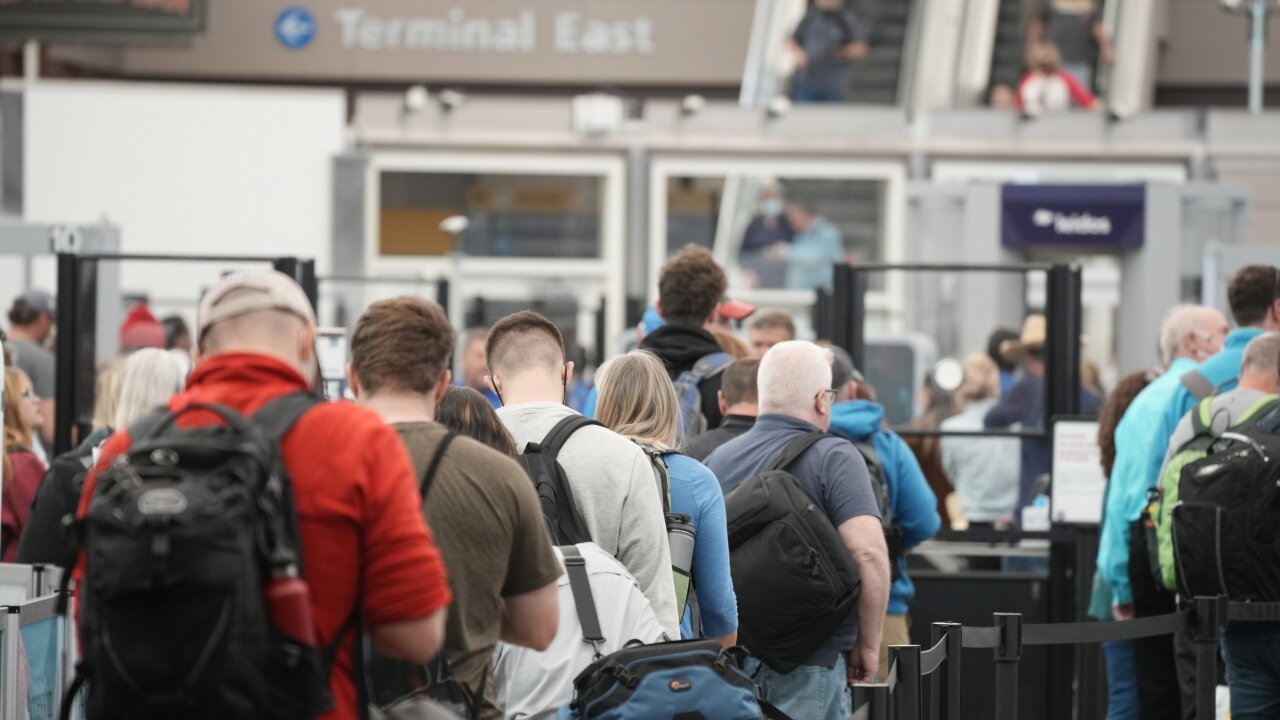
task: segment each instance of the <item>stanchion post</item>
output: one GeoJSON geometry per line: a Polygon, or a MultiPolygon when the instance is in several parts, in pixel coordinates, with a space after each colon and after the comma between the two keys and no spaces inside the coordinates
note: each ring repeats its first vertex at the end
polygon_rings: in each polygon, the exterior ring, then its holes
{"type": "Polygon", "coordinates": [[[55,454],[67,453],[74,448],[73,428],[75,423],[76,399],[79,389],[79,357],[83,349],[76,344],[80,334],[79,318],[80,260],[75,253],[60,252],[57,256],[57,308],[56,325],[60,348],[56,356],[55,419],[54,448],[55,454]]]}
{"type": "Polygon", "coordinates": [[[450,280],[446,277],[441,277],[436,282],[436,301],[447,316],[450,309],[450,280]]]}
{"type": "Polygon", "coordinates": [[[869,720],[890,720],[890,705],[891,699],[888,684],[859,684],[852,687],[853,707],[858,708],[865,704],[869,706],[869,720]]]}
{"type": "Polygon", "coordinates": [[[945,636],[946,659],[940,675],[930,684],[940,691],[932,697],[931,716],[944,720],[960,720],[960,714],[962,671],[963,627],[960,623],[948,622],[937,622],[932,625],[932,641],[934,645],[945,636]]]}
{"type": "Polygon", "coordinates": [[[898,670],[898,681],[893,699],[895,720],[921,720],[921,704],[920,647],[915,644],[889,647],[888,660],[892,668],[896,663],[898,670]]]}
{"type": "Polygon", "coordinates": [[[994,649],[994,658],[996,666],[996,695],[995,720],[1018,720],[1018,664],[1021,658],[1022,646],[1022,618],[1020,614],[1012,613],[994,613],[994,624],[1000,631],[1000,644],[994,649]]]}
{"type": "Polygon", "coordinates": [[[1194,603],[1193,635],[1196,657],[1196,678],[1195,693],[1196,716],[1202,718],[1211,718],[1215,716],[1218,648],[1221,628],[1227,616],[1225,597],[1196,597],[1194,603]]]}

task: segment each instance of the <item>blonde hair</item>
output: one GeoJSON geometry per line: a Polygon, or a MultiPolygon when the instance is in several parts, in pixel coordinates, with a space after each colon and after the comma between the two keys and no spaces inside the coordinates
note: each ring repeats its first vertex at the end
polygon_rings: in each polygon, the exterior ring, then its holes
{"type": "Polygon", "coordinates": [[[1030,65],[1034,70],[1047,74],[1053,74],[1061,69],[1062,59],[1060,51],[1052,42],[1039,42],[1031,50],[1030,65]]]}
{"type": "Polygon", "coordinates": [[[114,428],[119,429],[126,428],[156,408],[167,405],[172,396],[182,388],[185,378],[184,368],[168,351],[155,348],[145,348],[131,354],[123,365],[121,386],[118,403],[114,419],[114,428]]]}
{"type": "Polygon", "coordinates": [[[116,411],[118,406],[123,375],[123,368],[126,358],[122,357],[116,357],[106,362],[99,368],[95,385],[94,410],[92,421],[93,430],[115,428],[114,422],[116,411]]]}
{"type": "Polygon", "coordinates": [[[972,353],[966,357],[963,364],[964,380],[957,394],[959,399],[963,404],[995,398],[999,393],[999,369],[995,362],[985,353],[972,353]]]}
{"type": "Polygon", "coordinates": [[[637,350],[613,358],[600,367],[595,376],[598,398],[596,419],[616,433],[659,450],[675,450],[680,413],[679,404],[672,382],[661,361],[649,351],[637,350]]]}
{"type": "Polygon", "coordinates": [[[4,379],[4,409],[3,438],[6,451],[9,446],[17,446],[27,450],[32,450],[32,428],[25,427],[22,423],[20,405],[24,386],[31,386],[31,380],[24,371],[15,367],[6,367],[4,379]]]}
{"type": "Polygon", "coordinates": [[[751,357],[751,351],[749,346],[732,332],[721,328],[717,328],[711,331],[721,350],[736,360],[743,359],[751,357]]]}

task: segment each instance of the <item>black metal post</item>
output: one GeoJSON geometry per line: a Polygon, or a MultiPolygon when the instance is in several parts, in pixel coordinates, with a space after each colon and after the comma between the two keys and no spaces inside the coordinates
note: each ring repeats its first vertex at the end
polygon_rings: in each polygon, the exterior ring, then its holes
{"type": "Polygon", "coordinates": [[[836,265],[833,271],[832,316],[831,341],[848,352],[855,366],[865,370],[865,304],[867,288],[867,274],[860,269],[849,265],[836,265]]]}
{"type": "Polygon", "coordinates": [[[1076,415],[1079,411],[1080,373],[1080,341],[1082,326],[1082,275],[1080,267],[1075,265],[1055,265],[1048,271],[1046,319],[1047,323],[1046,361],[1046,416],[1043,420],[1047,429],[1052,418],[1076,415]]]}
{"type": "Polygon", "coordinates": [[[865,704],[869,705],[869,711],[868,716],[869,720],[888,720],[891,716],[891,699],[888,684],[859,684],[852,687],[853,708],[858,708],[865,704]]]}
{"type": "Polygon", "coordinates": [[[996,693],[995,720],[1018,720],[1018,665],[1022,651],[1021,615],[1013,613],[994,613],[994,625],[1000,629],[1000,644],[994,649],[994,658],[996,665],[996,693]]]}
{"type": "Polygon", "coordinates": [[[304,291],[314,309],[318,309],[318,283],[316,274],[314,260],[301,260],[295,257],[282,257],[273,261],[274,269],[294,279],[304,291]]]}
{"type": "Polygon", "coordinates": [[[915,645],[889,647],[888,660],[892,668],[896,662],[898,670],[898,682],[893,696],[894,716],[895,720],[921,720],[920,647],[915,645]]]}
{"type": "Polygon", "coordinates": [[[606,314],[607,301],[602,299],[601,304],[595,315],[594,331],[595,349],[593,360],[596,367],[603,365],[605,358],[608,341],[606,327],[606,314]]]}
{"type": "Polygon", "coordinates": [[[75,400],[78,395],[79,374],[77,368],[80,349],[77,342],[79,335],[79,312],[80,262],[77,255],[69,253],[58,253],[57,258],[57,310],[56,325],[59,348],[56,354],[55,421],[54,452],[59,455],[73,449],[73,430],[75,419],[75,400]]]}
{"type": "Polygon", "coordinates": [[[450,310],[450,304],[451,300],[450,296],[451,290],[450,282],[448,278],[442,276],[436,282],[436,301],[447,317],[450,310]]]}
{"type": "Polygon", "coordinates": [[[931,637],[933,644],[946,637],[946,658],[943,669],[934,675],[933,687],[940,690],[932,700],[932,716],[941,720],[960,720],[961,687],[962,682],[963,627],[960,623],[950,622],[937,622],[932,625],[931,637]]]}
{"type": "Polygon", "coordinates": [[[1196,718],[1211,718],[1215,716],[1218,648],[1221,629],[1227,617],[1226,597],[1196,597],[1194,603],[1194,618],[1193,635],[1196,657],[1196,677],[1195,692],[1196,718]]]}
{"type": "MultiPolygon", "coordinates": [[[[833,335],[832,294],[825,288],[817,288],[816,297],[811,313],[811,321],[818,340],[831,340],[833,335]]],[[[839,266],[834,272],[838,275],[840,271],[839,266]]]]}

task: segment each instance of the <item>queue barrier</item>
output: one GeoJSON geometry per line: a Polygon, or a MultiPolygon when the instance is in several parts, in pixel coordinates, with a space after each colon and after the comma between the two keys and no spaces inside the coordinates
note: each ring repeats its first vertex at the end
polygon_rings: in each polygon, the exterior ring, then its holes
{"type": "Polygon", "coordinates": [[[919,645],[891,646],[889,652],[890,669],[885,682],[852,685],[854,711],[851,720],[962,720],[961,704],[962,649],[992,649],[996,668],[994,720],[1015,720],[1018,716],[1018,666],[1024,646],[1095,644],[1115,640],[1133,640],[1190,631],[1196,650],[1196,717],[1214,718],[1218,655],[1222,629],[1229,623],[1280,622],[1280,603],[1240,602],[1221,597],[1197,597],[1189,607],[1176,613],[1121,622],[1084,622],[1023,625],[1020,613],[994,613],[992,627],[966,627],[956,623],[933,623],[930,649],[922,651],[919,645]]]}
{"type": "Polygon", "coordinates": [[[77,650],[69,619],[58,610],[60,567],[43,565],[0,564],[0,590],[5,599],[0,602],[0,720],[55,720],[61,699],[72,678],[77,650]]]}

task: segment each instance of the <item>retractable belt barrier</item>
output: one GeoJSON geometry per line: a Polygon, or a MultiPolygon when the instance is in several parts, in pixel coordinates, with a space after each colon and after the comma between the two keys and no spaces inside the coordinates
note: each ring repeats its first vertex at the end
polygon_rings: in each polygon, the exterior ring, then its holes
{"type": "Polygon", "coordinates": [[[1109,641],[1138,639],[1190,632],[1197,649],[1196,705],[1198,717],[1213,717],[1219,632],[1228,623],[1280,622],[1280,602],[1231,602],[1225,597],[1197,597],[1191,607],[1176,613],[1121,622],[1088,622],[1023,625],[1019,614],[995,613],[993,626],[967,627],[954,623],[933,624],[933,647],[923,652],[915,645],[890,647],[890,667],[886,682],[852,685],[854,711],[851,720],[960,720],[960,708],[962,649],[991,649],[997,666],[995,720],[1017,719],[1017,667],[1023,647],[1034,646],[1098,644],[1109,641]],[[923,690],[926,679],[930,680],[927,693],[923,690]]]}

